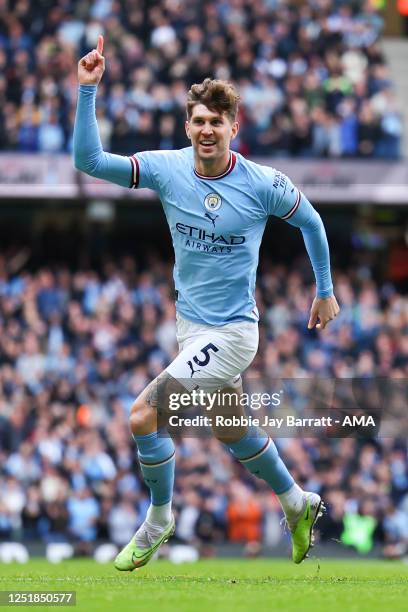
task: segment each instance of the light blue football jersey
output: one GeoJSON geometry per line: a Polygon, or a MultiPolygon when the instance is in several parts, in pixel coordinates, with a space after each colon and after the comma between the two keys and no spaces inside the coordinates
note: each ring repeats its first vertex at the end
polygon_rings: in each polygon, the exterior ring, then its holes
{"type": "Polygon", "coordinates": [[[129,158],[104,152],[100,141],[95,113],[96,85],[80,85],[74,131],[74,159],[75,167],[91,175],[124,186],[149,188],[155,190],[161,199],[171,232],[175,253],[174,281],[178,297],[177,310],[185,318],[195,322],[218,326],[233,322],[259,320],[254,295],[260,244],[268,216],[275,215],[301,229],[314,272],[318,297],[329,297],[333,290],[330,272],[330,258],[325,230],[319,215],[305,197],[284,174],[270,167],[261,166],[231,151],[228,168],[218,177],[203,177],[195,171],[192,147],[173,151],[153,151],[137,153],[129,158]]]}
{"type": "Polygon", "coordinates": [[[206,177],[198,174],[194,167],[193,148],[188,148],[172,151],[151,151],[138,153],[131,157],[133,177],[132,186],[150,188],[157,192],[161,200],[171,233],[175,254],[174,280],[177,298],[177,309],[182,316],[192,321],[212,325],[221,325],[238,321],[258,321],[258,316],[254,294],[260,244],[269,214],[288,219],[295,212],[300,203],[301,194],[285,175],[269,167],[262,166],[246,159],[237,153],[231,152],[229,166],[223,174],[217,177],[206,177]]]}

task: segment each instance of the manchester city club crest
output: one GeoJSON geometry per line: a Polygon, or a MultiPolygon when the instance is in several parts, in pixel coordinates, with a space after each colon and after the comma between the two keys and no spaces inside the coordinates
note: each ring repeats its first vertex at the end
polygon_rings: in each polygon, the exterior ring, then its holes
{"type": "Polygon", "coordinates": [[[210,193],[205,197],[204,204],[205,208],[209,211],[211,212],[216,211],[221,207],[222,201],[221,197],[216,193],[210,193]]]}

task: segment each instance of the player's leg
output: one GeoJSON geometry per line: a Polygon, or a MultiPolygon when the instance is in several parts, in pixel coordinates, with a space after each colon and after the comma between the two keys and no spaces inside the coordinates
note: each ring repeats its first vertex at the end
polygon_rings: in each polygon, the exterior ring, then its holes
{"type": "MultiPolygon", "coordinates": [[[[284,511],[287,523],[292,535],[293,550],[292,555],[295,563],[300,563],[306,556],[313,543],[313,527],[324,508],[319,495],[309,492],[304,492],[294,480],[281,458],[273,441],[265,431],[259,427],[250,426],[246,428],[241,426],[223,427],[213,427],[214,435],[227,446],[236,459],[253,474],[267,482],[278,498],[284,511]]],[[[216,408],[215,414],[230,416],[234,414],[245,418],[245,413],[242,405],[239,401],[239,397],[242,392],[242,387],[227,387],[222,390],[222,401],[216,408]]]]}
{"type": "MultiPolygon", "coordinates": [[[[298,515],[304,504],[303,491],[296,483],[283,462],[273,441],[262,428],[253,426],[245,427],[240,426],[222,427],[213,427],[214,435],[226,445],[236,459],[242,463],[250,472],[266,481],[278,496],[286,516],[298,515]]],[[[245,411],[239,400],[242,390],[242,385],[231,387],[222,388],[221,402],[213,413],[222,416],[236,415],[245,419],[245,411]]]]}
{"type": "Polygon", "coordinates": [[[145,520],[130,542],[119,554],[115,560],[115,567],[120,570],[129,571],[146,564],[160,545],[170,537],[174,531],[174,518],[171,511],[171,503],[173,492],[175,461],[175,448],[172,440],[163,430],[159,430],[160,413],[167,408],[169,393],[180,393],[186,391],[167,372],[163,372],[159,377],[152,381],[136,400],[133,405],[130,417],[130,426],[132,434],[137,446],[141,471],[151,494],[151,503],[145,520]]]}
{"type": "Polygon", "coordinates": [[[161,414],[167,410],[169,395],[173,392],[180,393],[185,390],[165,371],[154,380],[148,386],[140,395],[133,404],[130,416],[130,429],[137,446],[140,466],[145,482],[150,489],[151,495],[151,507],[149,511],[151,518],[158,523],[168,523],[171,517],[171,503],[174,480],[175,448],[171,437],[167,435],[165,429],[160,429],[160,422],[161,414]]]}
{"type": "Polygon", "coordinates": [[[200,386],[194,376],[211,378],[217,374],[213,372],[214,354],[222,350],[213,341],[213,328],[200,326],[179,318],[177,328],[180,353],[164,372],[151,383],[136,400],[132,408],[130,419],[130,427],[137,446],[142,474],[151,492],[151,502],[146,519],[127,546],[119,554],[115,560],[115,568],[122,570],[131,570],[146,564],[157,549],[174,531],[174,521],[171,511],[171,501],[173,489],[175,460],[174,455],[174,446],[171,438],[158,431],[158,424],[161,418],[166,421],[163,411],[167,411],[170,394],[181,395],[200,386]]]}

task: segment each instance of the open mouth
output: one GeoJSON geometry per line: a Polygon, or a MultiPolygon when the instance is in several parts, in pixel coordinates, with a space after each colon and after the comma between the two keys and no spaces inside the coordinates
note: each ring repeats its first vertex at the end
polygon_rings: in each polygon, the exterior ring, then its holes
{"type": "Polygon", "coordinates": [[[213,147],[216,143],[213,141],[201,141],[200,144],[204,149],[209,149],[213,147]]]}

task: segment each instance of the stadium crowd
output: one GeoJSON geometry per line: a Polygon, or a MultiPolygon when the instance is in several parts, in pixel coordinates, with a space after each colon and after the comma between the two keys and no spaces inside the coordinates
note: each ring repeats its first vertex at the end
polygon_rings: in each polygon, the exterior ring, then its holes
{"type": "MultiPolygon", "coordinates": [[[[18,270],[16,258],[0,256],[0,540],[14,539],[75,542],[78,552],[88,553],[95,539],[125,545],[142,520],[150,500],[140,475],[134,443],[129,434],[127,419],[133,399],[166,365],[177,352],[174,303],[169,289],[172,285],[171,265],[151,253],[147,272],[134,257],[106,261],[100,272],[89,269],[70,270],[62,266],[18,270]]],[[[291,270],[263,259],[256,297],[261,315],[260,351],[247,373],[248,382],[263,376],[298,378],[313,376],[406,378],[408,373],[408,303],[392,284],[374,282],[365,264],[335,274],[336,292],[343,311],[322,335],[307,330],[307,318],[314,288],[302,259],[291,270]]],[[[406,439],[353,436],[337,439],[323,435],[307,438],[275,439],[292,472],[306,489],[321,492],[329,509],[320,525],[323,540],[339,540],[365,553],[378,541],[387,556],[400,556],[408,547],[408,463],[406,439]]],[[[263,481],[254,478],[213,438],[184,437],[178,440],[175,500],[178,541],[200,545],[204,554],[211,554],[214,543],[243,541],[252,555],[261,543],[273,547],[282,537],[280,505],[263,481]]]]}
{"type": "Polygon", "coordinates": [[[231,80],[238,86],[242,100],[240,119],[242,128],[234,146],[243,154],[269,156],[395,158],[399,156],[401,122],[389,74],[379,42],[383,21],[371,0],[310,0],[300,3],[293,0],[228,0],[201,2],[197,0],[142,0],[136,3],[130,0],[0,0],[0,150],[59,152],[70,152],[77,93],[76,62],[95,45],[99,34],[104,34],[107,70],[99,87],[97,116],[105,149],[124,154],[133,154],[136,150],[177,148],[188,145],[183,129],[185,96],[190,85],[208,76],[231,80]]]}

